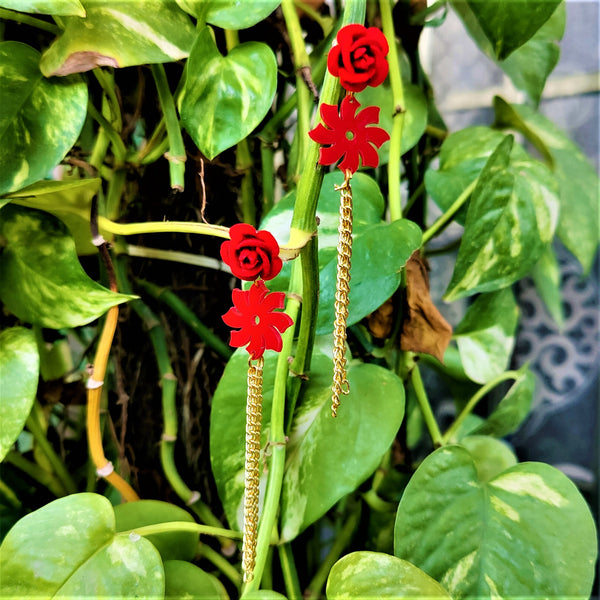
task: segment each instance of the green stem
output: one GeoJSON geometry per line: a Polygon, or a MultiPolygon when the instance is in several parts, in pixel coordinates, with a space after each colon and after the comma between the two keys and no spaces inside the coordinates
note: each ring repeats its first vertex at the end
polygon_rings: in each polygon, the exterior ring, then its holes
{"type": "Polygon", "coordinates": [[[200,543],[198,550],[199,554],[204,558],[209,561],[238,588],[242,582],[242,576],[234,566],[221,554],[206,544],[200,543]]]}
{"type": "Polygon", "coordinates": [[[184,252],[145,247],[129,244],[122,245],[122,252],[132,257],[138,257],[164,260],[193,265],[225,272],[229,273],[230,271],[226,264],[215,258],[184,252]]]}
{"type": "Polygon", "coordinates": [[[207,235],[225,239],[229,239],[229,228],[224,226],[212,225],[204,223],[169,221],[138,223],[117,223],[99,215],[98,222],[100,229],[113,234],[126,236],[131,235],[154,233],[186,233],[207,235]]]}
{"type": "Polygon", "coordinates": [[[93,70],[94,75],[105,93],[109,103],[111,117],[110,121],[113,128],[119,133],[122,131],[122,121],[121,108],[117,97],[114,80],[114,74],[103,70],[100,67],[93,70]]]}
{"type": "Polygon", "coordinates": [[[422,241],[422,247],[430,240],[441,232],[449,223],[455,215],[466,202],[475,188],[480,178],[477,178],[468,185],[443,215],[438,218],[433,225],[426,230],[423,234],[422,241]]]}
{"type": "Polygon", "coordinates": [[[511,379],[515,380],[522,374],[517,371],[509,370],[499,375],[481,387],[469,400],[462,411],[444,434],[442,438],[442,444],[447,444],[455,435],[466,418],[473,410],[479,401],[495,387],[502,382],[511,379]]]}
{"type": "Polygon", "coordinates": [[[184,191],[184,186],[185,165],[186,155],[185,148],[173,98],[170,91],[164,67],[162,64],[154,64],[151,66],[153,75],[166,125],[170,147],[168,155],[170,174],[171,187],[178,191],[184,191]]]}
{"type": "Polygon", "coordinates": [[[103,128],[113,146],[113,153],[115,157],[115,166],[120,166],[124,163],[127,152],[125,145],[118,133],[111,125],[107,119],[95,108],[95,107],[90,100],[88,103],[88,112],[93,119],[97,121],[99,125],[103,128]]]}
{"type": "Polygon", "coordinates": [[[4,460],[12,465],[36,481],[41,485],[45,487],[56,497],[62,497],[67,495],[68,493],[61,481],[51,473],[47,471],[38,465],[26,459],[20,453],[10,450],[4,460]]]}
{"type": "Polygon", "coordinates": [[[435,418],[425,390],[418,365],[416,363],[411,371],[411,380],[417,399],[420,408],[426,425],[430,434],[435,448],[440,447],[444,442],[439,427],[435,418]]]}
{"type": "Polygon", "coordinates": [[[225,537],[231,539],[241,539],[242,535],[241,532],[230,530],[223,528],[209,526],[186,521],[172,521],[139,527],[126,531],[120,533],[120,535],[127,535],[136,534],[140,536],[146,536],[166,533],[179,532],[188,532],[197,533],[201,535],[209,535],[217,537],[225,537]]]}
{"type": "Polygon", "coordinates": [[[115,219],[119,217],[122,197],[126,181],[126,177],[127,173],[125,168],[115,165],[115,166],[108,184],[108,188],[106,196],[105,213],[106,216],[111,219],[115,219]]]}
{"type": "Polygon", "coordinates": [[[348,546],[358,526],[360,520],[361,508],[360,503],[356,503],[348,516],[340,532],[337,536],[328,554],[319,567],[308,587],[304,595],[305,600],[321,598],[321,593],[333,565],[337,562],[345,548],[348,546]]]}
{"type": "Polygon", "coordinates": [[[163,302],[168,306],[203,340],[205,344],[211,348],[226,360],[230,359],[232,352],[231,348],[202,323],[194,313],[189,309],[187,305],[170,290],[166,288],[162,288],[151,283],[138,278],[136,281],[138,285],[153,297],[163,302]]]}
{"type": "Polygon", "coordinates": [[[388,54],[389,74],[392,91],[394,110],[388,162],[388,185],[390,216],[392,221],[402,218],[400,186],[401,168],[401,143],[405,112],[404,103],[404,93],[392,14],[393,0],[379,0],[381,14],[382,28],[390,49],[388,54]]]}
{"type": "Polygon", "coordinates": [[[278,552],[288,600],[302,600],[303,596],[301,590],[291,545],[290,543],[286,543],[278,545],[278,552]]]}
{"type": "Polygon", "coordinates": [[[23,13],[17,12],[3,8],[0,8],[0,19],[9,20],[22,24],[31,26],[52,33],[59,36],[62,32],[61,28],[40,19],[35,18],[23,13]]]}
{"type": "Polygon", "coordinates": [[[48,460],[52,468],[66,490],[69,494],[73,494],[77,492],[77,487],[73,479],[67,470],[63,462],[56,453],[47,439],[46,434],[34,414],[31,414],[26,421],[27,429],[32,433],[37,444],[48,460]]]}
{"type": "MultiPolygon", "coordinates": [[[[282,349],[279,355],[276,369],[271,414],[269,447],[271,451],[266,491],[258,529],[256,557],[253,580],[247,583],[243,591],[247,593],[259,589],[268,554],[272,536],[278,514],[286,452],[285,418],[286,398],[286,384],[289,371],[288,357],[291,354],[295,327],[289,327],[282,336],[282,349]]],[[[300,307],[300,301],[295,296],[288,296],[285,312],[296,322],[300,307]]],[[[292,271],[289,290],[297,290],[300,285],[300,271],[299,266],[296,261],[292,266],[292,271]]]]}
{"type": "Polygon", "coordinates": [[[20,509],[22,505],[17,496],[11,488],[0,478],[0,493],[4,498],[12,507],[16,509],[20,509]]]}

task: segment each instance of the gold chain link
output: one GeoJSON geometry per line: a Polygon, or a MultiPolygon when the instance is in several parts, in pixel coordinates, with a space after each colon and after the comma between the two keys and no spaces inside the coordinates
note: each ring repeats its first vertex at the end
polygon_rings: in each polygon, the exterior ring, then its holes
{"type": "Polygon", "coordinates": [[[340,394],[346,395],[350,392],[346,366],[346,325],[348,314],[348,297],[350,289],[350,271],[352,251],[352,192],[350,181],[352,173],[346,170],[344,182],[339,186],[335,186],[336,190],[341,192],[340,221],[338,229],[339,237],[337,248],[338,255],[335,303],[333,362],[334,366],[332,393],[332,404],[331,409],[333,418],[337,416],[337,410],[340,404],[340,394]]]}
{"type": "Polygon", "coordinates": [[[255,565],[259,506],[259,490],[260,476],[259,465],[261,441],[262,397],[263,371],[264,360],[261,356],[254,365],[250,359],[249,364],[247,386],[247,402],[245,470],[244,521],[242,559],[244,583],[252,580],[255,565]]]}

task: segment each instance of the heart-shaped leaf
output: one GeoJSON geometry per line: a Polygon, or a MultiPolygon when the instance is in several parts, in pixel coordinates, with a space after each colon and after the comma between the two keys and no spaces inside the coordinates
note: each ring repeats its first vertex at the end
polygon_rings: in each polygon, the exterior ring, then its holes
{"type": "Polygon", "coordinates": [[[501,61],[529,40],[550,17],[561,0],[520,0],[516,2],[512,0],[452,0],[452,3],[459,13],[463,12],[461,5],[468,6],[479,26],[491,44],[495,56],[501,61]]]}
{"type": "Polygon", "coordinates": [[[561,290],[561,269],[552,245],[548,245],[533,268],[531,275],[535,285],[537,292],[544,303],[549,313],[559,327],[563,327],[565,318],[561,290]]]}
{"type": "Polygon", "coordinates": [[[53,598],[65,600],[73,598],[92,597],[116,598],[131,597],[162,598],[164,589],[164,575],[160,554],[149,541],[136,535],[115,534],[114,512],[109,500],[97,494],[83,493],[68,496],[50,503],[21,519],[7,534],[0,547],[0,570],[2,574],[2,593],[8,598],[53,598]]]}
{"type": "Polygon", "coordinates": [[[460,445],[468,451],[475,464],[478,478],[482,483],[488,482],[495,477],[518,463],[516,456],[508,444],[503,441],[484,435],[469,435],[461,439],[460,445]]]}
{"type": "Polygon", "coordinates": [[[176,0],[177,4],[184,10],[198,19],[225,29],[239,30],[253,26],[269,16],[280,4],[282,0],[176,0]]]}
{"type": "MultiPolygon", "coordinates": [[[[193,517],[185,510],[169,503],[155,500],[141,500],[134,502],[129,502],[115,507],[115,526],[117,532],[128,531],[139,527],[172,521],[183,521],[194,522],[193,517]]],[[[175,531],[171,532],[145,536],[152,543],[160,553],[163,560],[191,560],[196,556],[199,534],[192,532],[175,531]]]]}
{"type": "Polygon", "coordinates": [[[51,15],[75,15],[81,17],[85,17],[86,11],[79,0],[0,0],[0,7],[2,7],[22,12],[48,14],[51,15]]]}
{"type": "Polygon", "coordinates": [[[529,159],[524,151],[519,151],[516,157],[511,156],[513,136],[506,136],[488,160],[470,200],[463,234],[454,271],[445,298],[451,300],[479,292],[492,291],[506,287],[526,275],[535,264],[554,233],[558,216],[557,184],[551,173],[542,163],[529,159]]]}
{"type": "Polygon", "coordinates": [[[77,17],[65,17],[65,30],[43,54],[39,67],[45,76],[60,75],[82,72],[101,66],[123,67],[144,64],[169,62],[186,58],[194,42],[195,30],[189,16],[179,9],[173,0],[158,2],[154,0],[114,0],[110,2],[100,2],[96,0],[86,0],[85,5],[87,16],[83,18],[77,17]]]}
{"type": "Polygon", "coordinates": [[[0,429],[0,461],[2,461],[22,430],[33,405],[37,389],[39,373],[39,356],[34,334],[31,330],[20,327],[13,327],[0,333],[0,421],[2,425],[0,429]]]}
{"type": "Polygon", "coordinates": [[[547,161],[558,180],[559,188],[560,213],[557,228],[557,235],[565,245],[581,263],[586,273],[590,271],[596,256],[600,234],[600,230],[598,226],[600,205],[598,198],[599,180],[595,170],[579,147],[570,140],[568,136],[547,118],[525,105],[510,105],[501,98],[495,97],[494,104],[497,126],[515,129],[521,132],[531,142],[547,161]]]}
{"type": "Polygon", "coordinates": [[[17,190],[45,177],[63,158],[77,140],[86,116],[88,92],[85,83],[78,77],[63,79],[45,79],[39,69],[40,54],[31,47],[19,42],[8,41],[0,43],[0,159],[0,195],[17,190]]]}
{"type": "Polygon", "coordinates": [[[111,292],[88,277],[78,261],[74,242],[64,224],[50,214],[36,210],[8,205],[1,209],[0,232],[6,245],[0,257],[0,297],[10,311],[24,321],[55,329],[78,326],[91,322],[106,312],[110,307],[136,297],[111,292]]]}
{"type": "MultiPolygon", "coordinates": [[[[92,199],[97,193],[101,184],[101,178],[63,181],[46,180],[35,183],[23,189],[6,196],[6,200],[18,205],[47,211],[60,219],[69,229],[75,241],[78,255],[94,254],[98,251],[91,241],[90,224],[90,211],[92,199]]],[[[112,239],[112,235],[101,231],[106,239],[112,239]]]]}
{"type": "Polygon", "coordinates": [[[362,551],[348,554],[334,564],[328,578],[326,592],[328,600],[338,600],[356,598],[372,598],[401,600],[407,598],[450,600],[450,595],[440,584],[418,568],[407,561],[383,553],[362,551]]]}
{"type": "Polygon", "coordinates": [[[202,153],[210,159],[245,138],[259,125],[271,106],[276,91],[277,75],[277,64],[274,54],[266,44],[257,42],[244,43],[231,50],[227,56],[222,56],[216,46],[209,27],[205,27],[199,34],[188,59],[186,70],[186,81],[180,107],[182,123],[202,153]]]}
{"type": "Polygon", "coordinates": [[[518,371],[518,376],[496,408],[486,420],[471,432],[475,434],[503,437],[515,431],[528,415],[532,404],[535,385],[535,375],[525,366],[518,371]]]}
{"type": "Polygon", "coordinates": [[[289,541],[318,519],[341,498],[357,488],[376,468],[385,452],[391,444],[402,422],[405,402],[403,382],[393,373],[379,366],[358,362],[350,364],[348,371],[350,394],[344,397],[335,420],[331,415],[331,381],[333,369],[331,358],[317,353],[312,360],[309,383],[302,396],[300,405],[296,411],[289,438],[281,504],[281,540],[289,541]],[[348,440],[352,440],[352,450],[347,449],[348,440]]]}
{"type": "Polygon", "coordinates": [[[457,343],[463,368],[471,380],[483,384],[504,372],[508,365],[514,347],[519,311],[512,291],[508,289],[480,295],[470,307],[455,331],[453,336],[457,343]]]}
{"type": "Polygon", "coordinates": [[[448,445],[428,456],[419,467],[406,488],[398,508],[395,530],[395,555],[416,565],[444,586],[453,598],[473,597],[477,598],[588,597],[592,588],[597,550],[595,524],[588,505],[572,482],[558,470],[543,463],[527,463],[515,465],[487,482],[479,478],[474,460],[466,448],[448,445]]]}
{"type": "Polygon", "coordinates": [[[165,583],[165,600],[230,600],[224,585],[217,578],[194,565],[189,562],[178,560],[166,560],[164,563],[165,583]]]}

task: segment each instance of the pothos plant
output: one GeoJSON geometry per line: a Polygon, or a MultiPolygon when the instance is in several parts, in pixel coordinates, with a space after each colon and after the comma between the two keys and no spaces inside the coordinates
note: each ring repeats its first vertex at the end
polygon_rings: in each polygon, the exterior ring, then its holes
{"type": "MultiPolygon", "coordinates": [[[[530,412],[535,380],[528,366],[508,371],[520,315],[511,285],[531,275],[552,316],[561,322],[560,278],[552,241],[559,239],[589,273],[598,245],[597,176],[577,146],[537,108],[547,77],[557,62],[566,9],[560,0],[422,2],[346,0],[333,18],[320,3],[272,0],[0,0],[3,40],[0,44],[0,297],[4,306],[0,351],[2,545],[0,549],[1,597],[287,598],[470,598],[589,597],[597,554],[595,525],[586,501],[568,477],[546,463],[519,463],[505,437],[516,430],[530,412]],[[418,40],[423,27],[438,27],[452,8],[481,50],[528,96],[521,106],[494,98],[495,121],[487,125],[449,132],[435,107],[435,95],[419,63],[418,40]],[[186,482],[178,428],[190,419],[189,401],[194,372],[183,382],[176,328],[198,335],[209,359],[224,367],[201,436],[210,439],[210,468],[221,505],[207,489],[186,482]],[[148,383],[162,403],[159,461],[170,492],[148,497],[143,456],[126,457],[125,449],[153,432],[127,424],[127,402],[139,366],[149,354],[159,381],[148,383]],[[426,262],[443,252],[454,258],[445,302],[469,299],[465,314],[452,330],[430,297],[426,262]],[[456,404],[456,418],[443,430],[428,383],[436,371],[456,404]],[[179,297],[186,276],[210,303],[201,316],[179,297]],[[113,336],[139,317],[149,341],[120,339],[117,357],[113,336]],[[437,241],[451,222],[462,226],[459,238],[447,245],[437,241]],[[231,293],[223,262],[246,284],[231,293]],[[80,395],[66,400],[67,381],[80,395]],[[192,251],[197,239],[203,239],[202,255],[192,251]],[[120,405],[120,435],[113,425],[120,405]],[[198,287],[197,272],[208,274],[198,287]]],[[[145,408],[152,418],[159,415],[154,402],[145,408]]]]}

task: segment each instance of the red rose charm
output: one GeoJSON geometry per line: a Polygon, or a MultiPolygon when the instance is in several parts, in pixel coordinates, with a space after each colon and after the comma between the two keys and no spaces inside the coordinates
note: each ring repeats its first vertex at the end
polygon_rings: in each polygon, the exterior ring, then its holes
{"type": "Polygon", "coordinates": [[[344,172],[349,171],[353,173],[357,171],[360,157],[363,166],[377,167],[379,163],[378,151],[372,146],[379,147],[390,138],[386,131],[380,127],[370,126],[378,123],[380,109],[369,105],[356,114],[361,105],[353,96],[347,96],[342,100],[339,115],[337,105],[321,104],[320,113],[325,125],[320,124],[308,133],[311,139],[326,146],[319,149],[319,164],[324,165],[332,164],[344,157],[338,166],[344,172]]]}
{"type": "Polygon", "coordinates": [[[221,318],[228,325],[239,330],[231,332],[230,345],[234,347],[239,347],[247,345],[247,350],[252,360],[256,360],[263,356],[265,349],[272,349],[279,352],[282,348],[282,341],[281,334],[294,323],[289,315],[273,310],[284,308],[285,292],[269,292],[263,281],[259,279],[246,292],[235,288],[232,293],[233,307],[221,318]]]}
{"type": "Polygon", "coordinates": [[[225,242],[221,245],[220,252],[222,259],[231,269],[234,276],[242,280],[251,281],[260,278],[267,280],[274,278],[280,271],[282,267],[282,261],[279,257],[279,245],[271,233],[265,230],[258,231],[249,224],[241,223],[230,227],[230,240],[225,242]]]}
{"type": "Polygon", "coordinates": [[[382,32],[375,27],[367,28],[359,24],[351,24],[344,27],[337,33],[336,43],[329,53],[327,65],[329,70],[332,75],[340,78],[341,85],[347,90],[353,92],[360,92],[368,86],[374,87],[380,85],[387,76],[389,68],[386,56],[389,50],[388,42],[382,32]]]}

